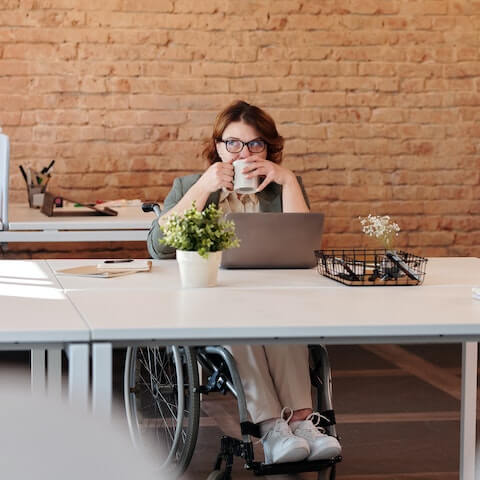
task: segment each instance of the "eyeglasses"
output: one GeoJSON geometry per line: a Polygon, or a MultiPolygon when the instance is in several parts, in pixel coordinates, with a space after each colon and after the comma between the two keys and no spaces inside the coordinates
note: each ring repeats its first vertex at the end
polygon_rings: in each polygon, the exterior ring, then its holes
{"type": "Polygon", "coordinates": [[[265,150],[266,146],[266,142],[259,138],[248,142],[244,142],[240,140],[236,139],[219,140],[219,142],[224,143],[227,151],[230,153],[240,153],[243,149],[245,145],[246,145],[250,153],[260,153],[265,150]]]}

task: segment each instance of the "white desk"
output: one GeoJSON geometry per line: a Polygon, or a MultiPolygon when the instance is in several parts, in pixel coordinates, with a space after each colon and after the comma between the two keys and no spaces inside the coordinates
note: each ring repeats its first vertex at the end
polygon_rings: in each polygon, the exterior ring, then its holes
{"type": "Polygon", "coordinates": [[[33,209],[23,204],[10,204],[8,208],[9,219],[7,228],[0,229],[0,243],[17,242],[88,242],[111,241],[145,241],[152,222],[155,217],[155,213],[144,213],[140,206],[124,207],[113,207],[119,214],[115,216],[56,216],[48,217],[41,213],[39,209],[33,209]]]}
{"type": "Polygon", "coordinates": [[[87,409],[88,403],[89,361],[89,347],[90,331],[74,307],[66,296],[46,263],[42,261],[14,261],[2,260],[0,264],[0,349],[5,350],[32,349],[32,387],[34,391],[61,394],[61,348],[66,349],[69,357],[69,399],[87,409]],[[45,349],[48,349],[48,377],[46,377],[45,362],[45,349]]]}
{"type": "MultiPolygon", "coordinates": [[[[471,285],[480,285],[480,259],[432,259],[428,264],[425,284],[420,287],[347,287],[322,277],[313,270],[293,271],[220,271],[218,288],[181,290],[175,262],[157,262],[153,273],[109,280],[57,277],[91,329],[93,356],[94,408],[108,412],[111,399],[111,379],[111,345],[124,345],[158,343],[202,344],[287,342],[354,343],[463,342],[460,476],[462,480],[474,478],[475,456],[477,340],[480,336],[480,302],[471,298],[471,285]]],[[[72,261],[63,263],[48,262],[56,266],[73,266],[72,261]]]]}
{"type": "Polygon", "coordinates": [[[283,289],[276,288],[250,289],[244,288],[165,290],[133,290],[128,293],[113,290],[91,291],[86,290],[66,291],[68,295],[91,329],[92,341],[132,344],[144,341],[161,341],[184,344],[227,343],[261,343],[283,341],[342,343],[456,342],[480,339],[480,302],[472,299],[470,287],[454,287],[442,289],[434,287],[413,288],[409,287],[392,287],[379,289],[313,288],[283,289]]]}
{"type": "MultiPolygon", "coordinates": [[[[220,269],[218,276],[218,286],[214,289],[227,288],[301,288],[307,287],[320,288],[347,288],[349,292],[360,287],[347,287],[322,276],[314,269],[288,270],[228,270],[220,269]]],[[[57,275],[57,280],[62,287],[67,290],[122,290],[163,289],[176,290],[180,288],[180,278],[176,260],[153,260],[152,272],[132,276],[104,279],[62,275],[57,275]]],[[[427,273],[423,286],[480,286],[480,258],[457,257],[455,258],[432,258],[427,261],[427,273]]],[[[85,265],[95,265],[102,261],[91,259],[56,259],[47,261],[54,276],[56,271],[68,268],[85,265]]]]}

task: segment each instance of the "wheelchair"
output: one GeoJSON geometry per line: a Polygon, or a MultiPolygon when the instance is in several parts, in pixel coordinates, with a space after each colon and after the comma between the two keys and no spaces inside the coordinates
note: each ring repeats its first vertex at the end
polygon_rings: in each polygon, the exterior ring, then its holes
{"type": "MultiPolygon", "coordinates": [[[[124,374],[124,395],[126,414],[129,429],[134,445],[139,448],[154,447],[160,466],[173,477],[178,477],[186,470],[193,456],[199,430],[200,416],[200,397],[213,392],[230,393],[237,399],[241,435],[241,439],[225,435],[221,438],[219,451],[212,471],[206,480],[230,480],[235,456],[243,459],[245,469],[251,470],[256,476],[308,472],[318,472],[318,480],[334,480],[336,475],[336,464],[342,460],[341,456],[325,460],[270,464],[255,460],[252,437],[261,438],[258,426],[249,421],[244,392],[234,359],[228,350],[221,346],[201,346],[195,347],[174,345],[165,347],[155,346],[138,347],[134,346],[127,349],[124,374]],[[202,367],[206,381],[204,385],[200,384],[198,364],[202,367]]],[[[321,415],[320,427],[328,434],[336,437],[335,416],[332,404],[332,386],[329,360],[325,346],[310,346],[310,374],[317,410],[321,415]]],[[[160,216],[160,207],[156,204],[142,204],[143,212],[153,211],[160,216]]]]}
{"type": "MultiPolygon", "coordinates": [[[[224,435],[221,439],[219,452],[212,471],[206,480],[231,480],[234,457],[242,457],[245,468],[258,475],[290,474],[304,472],[318,472],[318,479],[335,479],[337,462],[341,461],[341,456],[325,460],[296,462],[276,464],[267,464],[255,460],[254,455],[252,437],[260,437],[258,426],[249,421],[244,394],[234,359],[228,350],[221,346],[203,346],[199,347],[179,346],[153,347],[129,347],[127,351],[124,376],[124,390],[126,411],[129,429],[135,446],[140,447],[154,443],[161,467],[174,476],[180,476],[188,467],[196,445],[200,418],[200,394],[206,395],[212,392],[231,393],[237,399],[241,433],[241,439],[224,435]],[[207,380],[204,385],[200,385],[198,363],[205,370],[207,380]]],[[[310,347],[310,373],[316,399],[316,409],[322,416],[321,425],[329,435],[336,436],[335,417],[332,405],[330,366],[326,349],[320,345],[310,347]]]]}

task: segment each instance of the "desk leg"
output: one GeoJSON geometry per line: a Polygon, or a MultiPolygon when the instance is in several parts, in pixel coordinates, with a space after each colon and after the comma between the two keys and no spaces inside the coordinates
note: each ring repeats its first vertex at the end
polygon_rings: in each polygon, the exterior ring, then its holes
{"type": "Polygon", "coordinates": [[[477,376],[477,368],[478,360],[477,343],[473,342],[464,342],[462,346],[462,382],[460,440],[460,480],[473,480],[475,477],[475,456],[476,416],[477,376]]]}
{"type": "Polygon", "coordinates": [[[46,374],[45,349],[41,348],[36,348],[31,350],[31,389],[34,394],[38,394],[43,395],[46,393],[46,374]]]}
{"type": "Polygon", "coordinates": [[[111,414],[112,398],[112,343],[93,343],[93,413],[104,418],[110,418],[111,414]]]}
{"type": "Polygon", "coordinates": [[[67,346],[68,361],[68,369],[69,373],[68,382],[68,392],[69,402],[82,410],[87,411],[88,409],[89,377],[89,344],[72,344],[67,346]]]}
{"type": "Polygon", "coordinates": [[[62,389],[62,350],[59,348],[49,348],[47,351],[47,389],[48,395],[53,397],[60,398],[62,389]]]}

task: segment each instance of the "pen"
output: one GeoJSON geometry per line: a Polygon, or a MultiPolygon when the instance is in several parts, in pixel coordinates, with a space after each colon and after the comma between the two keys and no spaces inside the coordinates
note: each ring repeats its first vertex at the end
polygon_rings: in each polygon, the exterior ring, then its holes
{"type": "Polygon", "coordinates": [[[120,263],[126,263],[131,262],[134,260],[132,259],[113,259],[111,260],[106,260],[103,262],[107,264],[120,263]]]}
{"type": "Polygon", "coordinates": [[[55,162],[55,160],[52,160],[48,166],[43,168],[41,171],[42,174],[47,174],[48,172],[53,166],[55,162]]]}
{"type": "Polygon", "coordinates": [[[26,173],[22,165],[19,165],[19,168],[25,181],[27,184],[28,187],[28,181],[26,173]]]}

